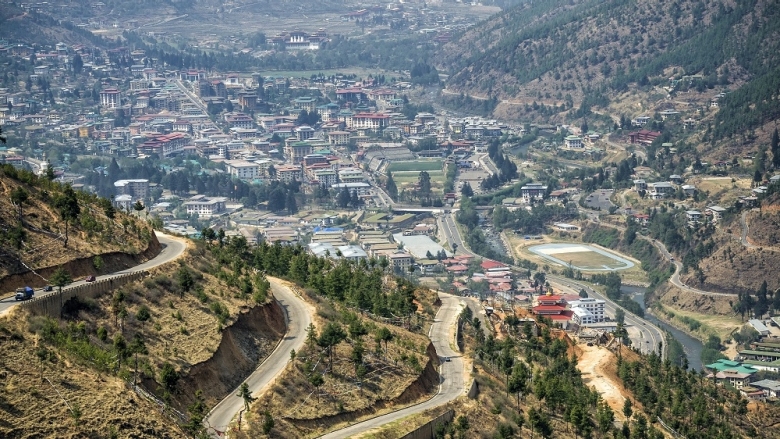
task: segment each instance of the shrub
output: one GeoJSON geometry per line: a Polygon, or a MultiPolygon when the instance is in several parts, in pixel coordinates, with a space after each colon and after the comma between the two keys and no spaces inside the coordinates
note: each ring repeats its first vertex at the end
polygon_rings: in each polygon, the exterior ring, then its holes
{"type": "Polygon", "coordinates": [[[154,278],[154,283],[167,290],[170,290],[173,282],[169,276],[162,274],[160,274],[154,278]]]}

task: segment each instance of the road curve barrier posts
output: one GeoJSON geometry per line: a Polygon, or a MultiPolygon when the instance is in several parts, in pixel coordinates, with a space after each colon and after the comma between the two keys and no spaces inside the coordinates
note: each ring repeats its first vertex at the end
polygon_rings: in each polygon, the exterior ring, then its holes
{"type": "Polygon", "coordinates": [[[82,299],[88,298],[93,299],[105,293],[113,290],[129,283],[143,278],[147,276],[149,272],[143,271],[138,271],[132,273],[124,274],[109,278],[68,288],[62,288],[62,298],[56,288],[53,292],[47,295],[34,298],[19,305],[34,315],[44,315],[54,318],[60,317],[61,305],[75,297],[82,299]]]}

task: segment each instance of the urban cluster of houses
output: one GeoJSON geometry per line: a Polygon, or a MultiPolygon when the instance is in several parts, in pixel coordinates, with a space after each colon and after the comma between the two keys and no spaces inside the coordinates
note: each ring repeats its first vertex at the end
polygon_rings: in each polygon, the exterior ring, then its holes
{"type": "Polygon", "coordinates": [[[587,327],[594,329],[614,329],[613,325],[605,314],[605,301],[593,298],[585,298],[575,295],[558,295],[548,292],[547,294],[535,296],[532,310],[535,315],[540,315],[549,318],[555,323],[559,323],[566,330],[570,324],[577,328],[587,327]]]}
{"type": "MultiPolygon", "coordinates": [[[[750,349],[740,350],[735,360],[721,359],[714,363],[705,366],[708,371],[707,378],[712,380],[722,385],[727,385],[738,389],[742,395],[750,399],[763,400],[770,399],[775,400],[780,394],[780,381],[769,379],[757,379],[756,374],[761,371],[772,372],[776,373],[780,372],[780,338],[770,336],[770,331],[762,320],[753,319],[747,323],[761,335],[761,341],[750,343],[750,349]]],[[[780,318],[774,317],[769,322],[774,325],[780,324],[780,318]]]]}

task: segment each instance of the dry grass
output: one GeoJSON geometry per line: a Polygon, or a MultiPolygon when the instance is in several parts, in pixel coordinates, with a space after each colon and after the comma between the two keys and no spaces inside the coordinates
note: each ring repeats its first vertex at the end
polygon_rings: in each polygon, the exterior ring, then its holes
{"type": "MultiPolygon", "coordinates": [[[[64,248],[64,224],[56,210],[47,202],[43,201],[43,190],[25,185],[2,174],[0,178],[0,228],[5,229],[18,225],[18,208],[11,203],[10,193],[17,188],[22,186],[29,194],[29,198],[23,206],[23,216],[27,236],[21,249],[17,250],[8,243],[4,243],[0,266],[0,279],[10,274],[27,270],[15,261],[20,260],[26,265],[33,268],[39,268],[56,266],[75,259],[113,252],[136,254],[146,249],[151,229],[146,223],[131,216],[117,212],[113,220],[106,217],[103,211],[93,204],[87,204],[83,200],[79,203],[82,211],[80,219],[85,221],[85,225],[81,225],[78,221],[70,227],[68,248],[64,248]],[[94,220],[94,225],[88,225],[87,220],[94,220]]],[[[57,194],[58,190],[48,190],[50,198],[57,194]]]]}
{"type": "Polygon", "coordinates": [[[36,354],[37,350],[36,336],[28,331],[23,316],[18,316],[0,321],[0,437],[109,438],[113,432],[124,437],[151,438],[182,438],[182,433],[173,421],[161,414],[160,408],[128,389],[123,381],[117,377],[97,373],[88,368],[75,365],[68,356],[54,350],[49,350],[46,360],[41,362],[36,354]],[[81,412],[78,421],[68,406],[81,412]],[[41,380],[41,375],[49,380],[41,380]]]}
{"type": "MultiPolygon", "coordinates": [[[[429,359],[427,352],[429,341],[425,336],[413,333],[392,325],[387,325],[363,318],[362,322],[370,333],[362,337],[365,352],[363,358],[368,372],[359,386],[354,365],[350,359],[356,341],[348,340],[341,343],[333,350],[333,373],[328,373],[328,356],[316,345],[307,344],[296,356],[295,362],[289,364],[278,380],[260,398],[261,403],[253,405],[249,421],[249,438],[260,435],[258,422],[267,409],[277,422],[271,436],[276,437],[313,437],[347,422],[355,422],[359,419],[394,410],[431,396],[418,381],[422,371],[429,359]],[[394,339],[388,343],[386,354],[384,344],[375,343],[373,334],[381,327],[387,327],[394,335],[394,339]],[[320,374],[325,382],[317,390],[308,379],[314,374],[320,374]]],[[[340,320],[340,311],[333,309],[326,301],[319,301],[314,324],[321,330],[325,322],[340,320]]],[[[418,294],[418,306],[429,307],[434,306],[429,294],[418,294]]]]}
{"type": "MultiPolygon", "coordinates": [[[[142,334],[148,354],[139,356],[139,375],[148,391],[158,391],[154,381],[163,362],[172,363],[184,379],[191,366],[211,359],[222,341],[222,327],[230,326],[247,303],[234,292],[238,291],[214,276],[219,265],[198,245],[192,245],[181,260],[193,273],[198,293],[194,291],[180,295],[175,273],[179,268],[179,261],[153,269],[147,279],[122,287],[123,305],[127,312],[124,322],[113,314],[112,300],[117,292],[82,302],[79,309],[68,314],[70,324],[82,324],[91,344],[109,350],[115,336],[122,335],[128,342],[137,334],[142,334]],[[134,317],[142,306],[149,307],[151,319],[143,324],[134,317]],[[224,314],[221,321],[211,306],[219,302],[224,314]],[[99,328],[107,334],[101,342],[99,328]]],[[[68,401],[78,403],[83,411],[82,426],[70,422],[67,410],[48,384],[38,385],[39,363],[36,354],[37,347],[44,345],[28,326],[26,316],[20,312],[14,312],[0,321],[0,325],[14,330],[0,346],[0,408],[10,416],[0,416],[0,437],[25,437],[35,431],[47,437],[107,437],[108,426],[122,426],[122,437],[182,437],[174,422],[163,417],[160,412],[125,388],[122,380],[116,376],[96,373],[86,359],[47,346],[52,360],[45,361],[44,372],[68,401]],[[38,421],[47,424],[42,430],[38,429],[38,421]]],[[[238,345],[255,343],[250,349],[262,358],[269,353],[275,341],[263,334],[256,334],[255,340],[233,340],[238,345]]],[[[119,375],[128,380],[134,373],[134,362],[131,358],[119,375]]],[[[194,389],[179,388],[174,396],[175,405],[179,405],[178,399],[192,393],[194,389]]],[[[40,327],[40,318],[30,319],[30,328],[40,327]]],[[[218,395],[206,394],[207,401],[212,402],[218,395]]],[[[220,383],[201,383],[205,386],[218,386],[220,383]]],[[[0,330],[0,339],[9,333],[0,330]]]]}

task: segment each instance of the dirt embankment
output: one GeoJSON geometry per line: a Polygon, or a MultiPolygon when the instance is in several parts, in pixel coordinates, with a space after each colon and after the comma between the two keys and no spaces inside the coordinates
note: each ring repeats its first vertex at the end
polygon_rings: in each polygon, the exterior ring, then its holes
{"type": "MultiPolygon", "coordinates": [[[[103,264],[100,271],[95,269],[93,256],[71,260],[65,264],[42,268],[35,270],[39,275],[46,279],[50,278],[57,269],[61,267],[71,274],[74,279],[82,278],[88,275],[98,275],[123,270],[147,261],[158,255],[162,247],[154,233],[145,251],[135,254],[130,254],[118,252],[100,254],[103,264]]],[[[37,288],[45,286],[46,282],[40,277],[29,271],[22,273],[6,276],[0,279],[0,296],[12,291],[21,286],[31,286],[37,288]]]]}
{"type": "Polygon", "coordinates": [[[757,246],[775,247],[780,245],[780,204],[777,204],[777,196],[774,196],[775,203],[766,205],[761,207],[760,213],[754,212],[749,212],[746,216],[746,221],[748,225],[748,234],[747,238],[750,243],[757,246]]]}
{"type": "Polygon", "coordinates": [[[689,286],[707,291],[734,294],[735,301],[739,292],[752,294],[759,289],[763,281],[767,281],[769,290],[774,290],[780,287],[780,278],[770,275],[780,270],[780,261],[778,253],[767,248],[746,248],[738,243],[722,244],[713,254],[699,262],[701,272],[692,269],[686,274],[681,274],[681,279],[689,286]]]}
{"type": "Polygon", "coordinates": [[[426,350],[428,360],[420,376],[414,381],[397,397],[391,400],[381,400],[366,408],[349,412],[310,420],[296,419],[288,419],[288,421],[298,427],[300,431],[316,431],[324,425],[334,425],[353,422],[362,419],[367,418],[380,412],[387,412],[387,408],[399,409],[413,402],[417,402],[426,395],[430,395],[439,383],[439,374],[437,368],[439,364],[439,358],[433,345],[429,343],[426,350]]]}
{"type": "Polygon", "coordinates": [[[625,420],[622,411],[625,400],[631,395],[625,389],[617,376],[616,362],[616,358],[615,354],[605,347],[595,346],[585,346],[579,345],[574,349],[579,352],[578,363],[578,367],[582,373],[584,382],[595,389],[608,404],[615,414],[616,419],[625,420]]]}
{"type": "MultiPolygon", "coordinates": [[[[178,391],[174,398],[174,405],[183,412],[194,400],[194,395],[197,390],[202,390],[207,406],[213,406],[238,387],[263,359],[269,355],[286,331],[284,311],[276,300],[254,307],[240,314],[236,321],[229,327],[224,329],[219,347],[210,359],[192,366],[189,371],[184,373],[178,387],[178,391]]],[[[146,386],[156,386],[155,382],[149,381],[146,386]]]]}

